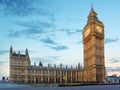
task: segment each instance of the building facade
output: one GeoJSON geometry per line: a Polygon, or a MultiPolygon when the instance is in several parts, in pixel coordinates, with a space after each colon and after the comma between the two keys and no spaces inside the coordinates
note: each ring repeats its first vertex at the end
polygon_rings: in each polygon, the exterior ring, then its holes
{"type": "Polygon", "coordinates": [[[71,68],[66,67],[68,66],[64,66],[61,64],[60,63],[59,67],[55,65],[52,67],[49,63],[48,66],[42,66],[44,65],[40,62],[38,66],[37,66],[35,62],[32,66],[30,61],[29,54],[27,48],[26,51],[25,55],[20,54],[20,52],[17,53],[17,55],[14,51],[13,53],[13,49],[14,48],[10,47],[10,82],[23,83],[62,83],[66,82],[70,83],[75,82],[82,82],[82,68],[78,62],[78,66],[75,68],[74,69],[71,65],[71,68]]]}
{"type": "Polygon", "coordinates": [[[76,82],[89,83],[96,83],[103,82],[104,79],[105,81],[105,73],[104,54],[104,26],[102,22],[97,18],[97,14],[94,10],[92,6],[89,14],[87,23],[84,28],[83,31],[83,39],[84,57],[84,68],[81,67],[79,63],[78,62],[78,66],[75,68],[74,69],[71,65],[71,68],[68,68],[68,67],[61,64],[60,63],[59,67],[55,65],[53,66],[52,67],[49,63],[48,66],[45,66],[40,62],[38,66],[37,66],[35,62],[34,65],[31,65],[31,60],[30,62],[29,54],[27,48],[25,54],[20,54],[20,50],[17,54],[14,52],[12,47],[10,47],[10,82],[25,83],[61,83],[65,82],[72,83],[76,82]]]}

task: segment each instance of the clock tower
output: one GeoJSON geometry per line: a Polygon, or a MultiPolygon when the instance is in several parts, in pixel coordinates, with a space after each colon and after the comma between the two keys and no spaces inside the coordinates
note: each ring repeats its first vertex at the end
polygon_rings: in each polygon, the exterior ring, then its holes
{"type": "Polygon", "coordinates": [[[82,35],[83,33],[83,40],[84,56],[84,67],[83,78],[84,76],[83,82],[86,83],[96,83],[103,82],[104,79],[105,81],[105,70],[104,55],[104,27],[103,23],[99,20],[98,19],[97,14],[94,10],[92,6],[91,5],[91,9],[90,12],[88,16],[87,24],[85,26],[82,35]]]}

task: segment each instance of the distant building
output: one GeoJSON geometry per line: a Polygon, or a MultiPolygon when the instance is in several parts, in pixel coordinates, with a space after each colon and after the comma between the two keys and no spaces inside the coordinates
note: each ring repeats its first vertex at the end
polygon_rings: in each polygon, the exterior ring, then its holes
{"type": "Polygon", "coordinates": [[[106,83],[112,83],[110,84],[116,83],[120,83],[120,81],[119,77],[115,76],[108,76],[106,79],[106,83]]]}
{"type": "Polygon", "coordinates": [[[17,54],[15,51],[14,52],[12,47],[10,47],[10,82],[25,83],[56,83],[69,82],[69,83],[73,82],[92,83],[98,83],[103,82],[104,79],[105,81],[105,73],[104,54],[104,27],[103,23],[99,20],[98,19],[97,14],[94,10],[92,6],[90,12],[90,14],[89,12],[87,23],[84,28],[83,31],[82,36],[83,34],[83,40],[84,58],[84,68],[81,68],[80,64],[78,62],[78,66],[76,68],[70,67],[72,68],[64,67],[61,63],[59,67],[58,67],[55,65],[52,67],[49,63],[47,67],[45,67],[40,61],[39,66],[38,65],[37,67],[35,62],[34,65],[31,65],[31,60],[30,62],[29,54],[27,48],[25,54],[20,54],[20,50],[17,54]]]}

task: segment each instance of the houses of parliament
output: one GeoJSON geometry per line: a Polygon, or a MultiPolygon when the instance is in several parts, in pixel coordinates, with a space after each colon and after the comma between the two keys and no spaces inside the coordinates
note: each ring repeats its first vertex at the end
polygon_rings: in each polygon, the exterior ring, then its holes
{"type": "Polygon", "coordinates": [[[49,63],[48,66],[44,66],[41,61],[38,66],[37,66],[35,62],[34,65],[31,65],[28,49],[26,49],[25,54],[21,54],[20,52],[17,53],[16,54],[11,45],[10,50],[10,82],[13,83],[32,83],[36,84],[39,83],[64,83],[62,82],[73,83],[77,82],[86,83],[98,83],[103,82],[104,79],[105,81],[105,71],[104,52],[104,26],[102,22],[98,19],[97,14],[94,10],[92,6],[89,14],[87,18],[88,18],[87,22],[84,28],[83,29],[82,35],[83,37],[83,48],[84,58],[84,62],[83,69],[80,64],[79,62],[77,68],[73,68],[71,65],[71,68],[68,68],[68,66],[63,67],[62,63],[61,65],[60,63],[59,67],[55,65],[53,66],[52,67],[49,63]]]}

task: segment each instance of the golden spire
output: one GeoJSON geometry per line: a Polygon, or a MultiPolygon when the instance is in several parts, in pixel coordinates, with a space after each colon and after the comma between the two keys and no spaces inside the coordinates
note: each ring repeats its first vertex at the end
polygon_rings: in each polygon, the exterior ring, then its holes
{"type": "Polygon", "coordinates": [[[90,12],[88,16],[88,22],[92,17],[92,19],[95,18],[97,19],[97,14],[94,10],[93,5],[92,3],[91,6],[90,12]]]}
{"type": "Polygon", "coordinates": [[[91,11],[89,12],[94,12],[93,4],[91,4],[91,11]]]}

